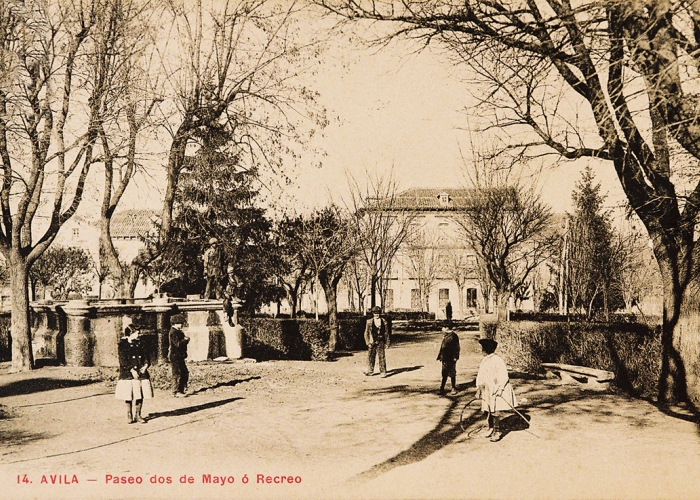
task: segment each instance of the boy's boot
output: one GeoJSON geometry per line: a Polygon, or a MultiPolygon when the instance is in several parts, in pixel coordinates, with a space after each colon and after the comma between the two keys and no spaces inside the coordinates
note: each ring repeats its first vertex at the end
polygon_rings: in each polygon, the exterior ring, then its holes
{"type": "Polygon", "coordinates": [[[129,400],[127,403],[128,408],[127,411],[127,423],[131,424],[134,423],[134,419],[133,418],[131,402],[129,400]]]}

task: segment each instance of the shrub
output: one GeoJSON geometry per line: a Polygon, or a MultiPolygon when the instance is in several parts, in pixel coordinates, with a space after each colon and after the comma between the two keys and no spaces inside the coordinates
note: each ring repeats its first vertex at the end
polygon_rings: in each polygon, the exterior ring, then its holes
{"type": "Polygon", "coordinates": [[[338,320],[338,342],[337,349],[350,351],[355,350],[361,350],[365,348],[364,335],[364,331],[367,317],[359,316],[354,318],[343,318],[338,320]]]}
{"type": "Polygon", "coordinates": [[[416,320],[435,320],[435,313],[422,311],[415,311],[409,310],[405,311],[399,310],[394,310],[386,313],[395,321],[416,320]]]}
{"type": "Polygon", "coordinates": [[[657,393],[661,356],[660,326],[652,327],[639,323],[564,323],[558,322],[538,323],[529,321],[511,322],[498,324],[495,338],[499,341],[499,351],[508,364],[520,370],[536,373],[541,371],[541,363],[548,362],[579,365],[612,371],[616,376],[615,385],[635,396],[654,397],[657,393]]]}
{"type": "Polygon", "coordinates": [[[280,359],[295,360],[327,360],[328,356],[327,351],[329,333],[327,325],[320,321],[299,319],[245,318],[240,321],[245,331],[244,342],[245,355],[260,360],[280,359]]]}

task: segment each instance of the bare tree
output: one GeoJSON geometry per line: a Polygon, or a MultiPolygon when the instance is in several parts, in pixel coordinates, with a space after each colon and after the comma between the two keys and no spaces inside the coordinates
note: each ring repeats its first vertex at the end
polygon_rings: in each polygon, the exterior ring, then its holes
{"type": "Polygon", "coordinates": [[[282,158],[300,158],[299,146],[312,128],[325,126],[324,110],[314,107],[316,94],[298,83],[297,76],[306,70],[304,45],[294,41],[296,2],[282,4],[268,0],[242,0],[227,2],[212,0],[198,0],[194,2],[176,0],[168,2],[164,17],[171,31],[161,57],[164,80],[163,101],[159,106],[168,140],[165,189],[157,244],[146,248],[134,259],[124,289],[132,293],[140,272],[166,245],[171,233],[177,186],[180,175],[185,169],[196,168],[188,152],[202,146],[202,138],[214,134],[227,135],[227,142],[221,149],[237,159],[239,167],[261,170],[267,169],[274,175],[284,178],[286,170],[292,166],[282,158]]]}
{"type": "Polygon", "coordinates": [[[343,276],[343,280],[347,289],[348,297],[348,301],[352,311],[357,310],[360,314],[364,314],[364,307],[365,299],[369,286],[369,274],[363,260],[359,255],[355,255],[348,263],[346,271],[343,276]],[[355,298],[357,298],[357,307],[355,307],[355,298]]]}
{"type": "Polygon", "coordinates": [[[473,248],[484,274],[492,285],[496,300],[496,310],[499,317],[505,318],[509,299],[529,285],[530,273],[548,258],[553,251],[555,240],[551,232],[551,211],[541,200],[533,188],[526,187],[519,181],[510,181],[508,176],[486,171],[487,175],[474,175],[471,179],[472,184],[465,207],[457,219],[464,232],[465,241],[473,248]]]}
{"type": "Polygon", "coordinates": [[[622,0],[573,2],[548,0],[514,3],[504,0],[455,2],[320,0],[321,5],[349,20],[370,19],[398,23],[390,36],[416,37],[427,43],[437,39],[492,85],[481,95],[500,127],[510,132],[509,147],[523,155],[553,153],[564,159],[590,158],[612,163],[630,205],[649,233],[662,278],[664,301],[662,336],[663,352],[659,392],[661,402],[700,401],[700,388],[688,384],[685,370],[696,362],[698,349],[697,340],[687,341],[683,338],[685,315],[696,314],[697,298],[692,295],[694,252],[694,231],[700,209],[700,186],[697,167],[687,172],[681,184],[676,169],[684,165],[672,157],[675,146],[697,166],[700,157],[699,92],[694,82],[700,62],[700,7],[693,2],[643,1],[622,0]],[[534,133],[534,141],[517,132],[534,133]]]}
{"type": "Polygon", "coordinates": [[[392,175],[385,177],[373,176],[367,172],[366,178],[367,182],[365,189],[360,188],[356,180],[350,179],[351,195],[349,209],[355,215],[354,219],[355,231],[360,247],[359,253],[370,272],[370,299],[372,308],[376,305],[377,294],[381,297],[385,279],[389,277],[389,272],[394,258],[411,233],[411,229],[416,218],[416,213],[410,205],[410,200],[403,200],[396,196],[398,185],[392,175]]]}
{"type": "Polygon", "coordinates": [[[429,297],[435,283],[444,271],[444,254],[443,250],[439,244],[439,240],[437,232],[424,227],[411,233],[405,246],[405,252],[411,277],[416,281],[421,299],[421,311],[429,311],[429,297]]]}
{"type": "Polygon", "coordinates": [[[277,236],[277,244],[280,253],[281,265],[278,271],[278,278],[286,291],[291,310],[291,317],[296,318],[300,293],[304,284],[310,279],[311,267],[304,249],[304,217],[298,216],[285,216],[278,222],[276,230],[277,236]]]}
{"type": "Polygon", "coordinates": [[[0,190],[0,249],[10,266],[12,299],[12,370],[18,371],[31,369],[33,364],[29,324],[28,273],[32,265],[49,247],[61,226],[73,216],[82,201],[88,172],[97,159],[93,151],[104,106],[105,87],[100,84],[98,73],[89,64],[89,56],[98,44],[95,33],[106,2],[97,0],[82,2],[59,1],[54,4],[37,1],[9,1],[0,4],[0,147],[0,163],[2,167],[2,186],[0,190]]]}
{"type": "Polygon", "coordinates": [[[338,207],[332,205],[312,214],[310,218],[304,221],[304,229],[301,233],[303,240],[303,251],[315,277],[314,282],[320,283],[324,291],[328,308],[330,333],[329,350],[334,351],[338,342],[337,329],[337,287],[347,264],[355,254],[357,249],[357,242],[354,232],[354,225],[350,216],[343,213],[338,207]]]}
{"type": "Polygon", "coordinates": [[[106,89],[105,106],[110,111],[98,125],[99,141],[104,169],[104,179],[99,224],[99,254],[100,266],[111,279],[118,296],[132,296],[137,281],[127,276],[138,272],[120,261],[119,255],[112,242],[110,228],[112,217],[139,165],[139,151],[144,145],[138,141],[145,129],[153,125],[150,119],[154,107],[161,99],[151,88],[157,78],[149,74],[156,49],[157,39],[154,30],[164,11],[160,3],[147,0],[109,0],[105,6],[105,13],[97,32],[98,43],[91,57],[91,63],[106,89]]]}
{"type": "Polygon", "coordinates": [[[446,262],[444,271],[447,277],[453,280],[457,285],[459,294],[458,303],[460,310],[465,317],[468,308],[466,302],[466,286],[469,280],[477,279],[478,273],[476,262],[476,257],[472,254],[470,249],[467,249],[462,246],[450,245],[444,252],[446,262]]]}

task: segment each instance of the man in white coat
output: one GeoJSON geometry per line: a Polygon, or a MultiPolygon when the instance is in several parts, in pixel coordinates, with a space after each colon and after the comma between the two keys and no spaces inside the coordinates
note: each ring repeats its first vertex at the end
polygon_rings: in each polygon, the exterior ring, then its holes
{"type": "Polygon", "coordinates": [[[489,413],[489,431],[487,435],[493,442],[498,441],[503,437],[498,425],[500,412],[514,409],[517,405],[514,392],[510,382],[506,365],[502,358],[494,353],[498,344],[494,339],[480,339],[479,342],[486,357],[481,361],[476,380],[477,389],[482,401],[482,410],[489,413]]]}

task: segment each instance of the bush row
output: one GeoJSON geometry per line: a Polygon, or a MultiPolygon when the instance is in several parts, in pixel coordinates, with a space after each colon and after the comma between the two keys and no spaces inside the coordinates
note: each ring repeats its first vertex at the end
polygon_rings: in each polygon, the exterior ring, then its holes
{"type": "Polygon", "coordinates": [[[499,352],[508,364],[519,370],[534,373],[541,372],[541,363],[546,362],[572,364],[613,371],[616,376],[615,385],[634,396],[655,397],[657,393],[662,351],[660,326],[650,326],[640,323],[595,323],[575,322],[567,323],[555,322],[539,323],[528,321],[498,323],[494,333],[490,323],[483,327],[482,336],[494,337],[499,343],[499,352]]]}
{"type": "MultiPolygon", "coordinates": [[[[327,322],[307,319],[242,318],[241,323],[244,328],[245,335],[244,342],[244,356],[261,360],[328,360],[328,345],[330,334],[327,322]]],[[[363,336],[366,318],[359,317],[351,319],[339,319],[338,324],[338,339],[337,350],[357,350],[365,348],[363,336]]]]}

